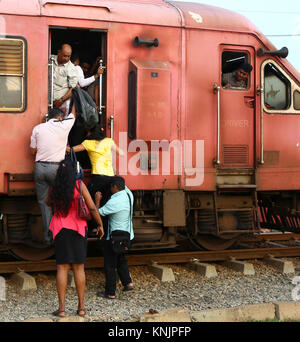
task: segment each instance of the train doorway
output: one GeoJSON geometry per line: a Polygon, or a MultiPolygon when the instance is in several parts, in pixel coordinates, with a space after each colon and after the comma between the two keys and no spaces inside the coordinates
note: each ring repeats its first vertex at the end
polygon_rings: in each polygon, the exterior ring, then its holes
{"type": "MultiPolygon", "coordinates": [[[[49,32],[49,77],[48,98],[48,102],[50,109],[53,104],[53,94],[52,83],[53,85],[51,58],[53,55],[57,55],[57,51],[60,49],[61,45],[66,43],[72,46],[72,56],[78,56],[80,64],[86,78],[95,74],[101,62],[104,67],[107,65],[107,32],[103,30],[91,29],[83,29],[63,27],[50,27],[49,32]]],[[[107,82],[106,71],[102,76],[91,84],[84,88],[94,100],[99,110],[99,122],[105,130],[107,126],[106,121],[106,96],[107,82]]],[[[77,119],[69,135],[69,145],[74,146],[80,144],[85,138],[87,133],[80,121],[77,119]]],[[[77,157],[83,168],[90,169],[91,165],[86,151],[77,153],[77,157]]]]}
{"type": "Polygon", "coordinates": [[[220,155],[219,162],[220,169],[254,169],[255,165],[255,141],[254,137],[255,127],[255,92],[254,49],[250,47],[239,47],[239,49],[235,46],[222,46],[221,57],[221,62],[222,68],[221,73],[222,81],[220,101],[220,117],[219,146],[220,155]],[[252,65],[253,69],[245,80],[241,81],[237,81],[237,72],[244,63],[252,65]]]}

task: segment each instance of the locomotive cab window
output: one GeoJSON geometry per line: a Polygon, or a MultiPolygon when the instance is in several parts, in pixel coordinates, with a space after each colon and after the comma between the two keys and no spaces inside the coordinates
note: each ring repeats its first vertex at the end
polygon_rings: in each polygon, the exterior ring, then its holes
{"type": "Polygon", "coordinates": [[[296,110],[300,110],[300,92],[299,90],[295,90],[294,93],[294,109],[296,110]]]}
{"type": "Polygon", "coordinates": [[[230,51],[224,51],[222,55],[222,86],[224,89],[239,90],[244,90],[249,88],[250,83],[250,79],[252,67],[249,62],[248,54],[244,52],[230,51]]]}
{"type": "Polygon", "coordinates": [[[25,40],[18,38],[1,38],[0,41],[0,112],[23,112],[25,109],[25,70],[26,60],[25,62],[26,55],[25,53],[26,49],[25,40]]]}
{"type": "Polygon", "coordinates": [[[270,62],[265,65],[264,70],[264,103],[267,110],[285,110],[289,108],[291,104],[291,82],[285,76],[274,64],[270,62]]]}

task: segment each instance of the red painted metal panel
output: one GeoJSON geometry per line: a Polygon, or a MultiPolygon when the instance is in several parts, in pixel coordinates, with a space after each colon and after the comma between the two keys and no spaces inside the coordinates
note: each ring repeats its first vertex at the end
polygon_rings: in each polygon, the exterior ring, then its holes
{"type": "Polygon", "coordinates": [[[0,13],[5,14],[9,14],[30,15],[40,15],[40,1],[38,0],[25,0],[27,1],[21,0],[2,0],[0,3],[0,13]]]}
{"type": "MultiPolygon", "coordinates": [[[[107,31],[107,117],[115,115],[115,141],[120,144],[119,132],[127,132],[128,86],[128,75],[131,59],[145,61],[167,61],[169,66],[160,70],[164,79],[157,88],[153,86],[156,80],[149,78],[149,72],[155,72],[160,68],[139,66],[141,90],[147,95],[139,99],[141,112],[151,113],[151,96],[162,99],[160,121],[147,118],[139,122],[138,130],[144,140],[165,139],[170,141],[179,140],[183,148],[185,141],[193,142],[192,163],[188,167],[200,170],[201,166],[197,165],[196,140],[204,141],[204,183],[190,189],[208,191],[215,190],[216,170],[212,165],[216,154],[216,96],[213,92],[213,84],[221,82],[221,66],[220,45],[226,44],[238,47],[250,46],[251,61],[263,61],[254,55],[259,47],[275,48],[246,18],[232,12],[204,5],[173,2],[183,14],[181,22],[180,11],[160,0],[128,1],[66,1],[54,0],[41,7],[38,0],[1,0],[0,11],[5,21],[7,35],[24,36],[28,44],[28,92],[27,111],[19,114],[0,113],[1,140],[0,149],[0,192],[5,192],[5,173],[30,173],[33,169],[33,158],[29,152],[29,141],[32,129],[42,118],[47,110],[48,47],[49,26],[100,29],[107,31]],[[133,47],[132,40],[137,36],[146,39],[159,38],[160,44],[158,48],[133,47]],[[13,14],[18,13],[18,21],[13,14]],[[181,31],[181,25],[187,28],[181,31]]],[[[299,115],[270,115],[264,114],[264,125],[265,151],[269,151],[272,163],[259,166],[257,172],[258,190],[300,189],[299,115]]],[[[226,116],[222,123],[221,131],[226,158],[242,158],[249,153],[249,166],[254,167],[254,145],[259,156],[260,108],[258,96],[255,111],[246,105],[247,98],[255,97],[255,88],[260,85],[260,63],[256,63],[253,73],[253,82],[249,90],[239,95],[229,91],[221,90],[222,106],[226,116]],[[238,139],[240,149],[230,150],[227,146],[235,145],[238,139]],[[231,111],[233,101],[237,116],[231,111]],[[241,146],[248,146],[248,152],[243,151],[241,146]]],[[[160,175],[127,175],[126,179],[132,189],[167,189],[185,186],[186,175],[160,175]]],[[[279,61],[294,80],[300,80],[299,73],[285,60],[279,61]]],[[[172,155],[171,169],[175,161],[172,155]]],[[[161,153],[159,159],[161,169],[161,153]]]]}
{"type": "Polygon", "coordinates": [[[47,66],[48,60],[47,52],[48,40],[48,36],[47,27],[43,18],[22,17],[21,20],[9,15],[10,16],[2,16],[5,18],[7,34],[11,36],[20,36],[25,38],[27,42],[27,110],[23,113],[0,113],[1,138],[0,151],[0,193],[6,191],[6,186],[4,183],[4,173],[19,173],[24,174],[33,172],[34,159],[29,150],[30,138],[33,126],[41,122],[47,111],[47,91],[48,70],[47,66]]]}
{"type": "Polygon", "coordinates": [[[55,17],[76,18],[96,20],[102,20],[116,22],[139,23],[161,25],[179,26],[180,22],[179,17],[174,8],[170,5],[160,5],[149,3],[141,3],[137,1],[105,1],[87,0],[89,1],[75,0],[66,1],[60,0],[55,0],[49,1],[43,0],[41,8],[42,15],[55,17]]]}
{"type": "Polygon", "coordinates": [[[137,75],[137,139],[142,139],[146,141],[157,140],[170,139],[171,119],[171,72],[169,62],[165,61],[165,62],[149,60],[138,60],[134,59],[130,61],[135,67],[137,75]]]}

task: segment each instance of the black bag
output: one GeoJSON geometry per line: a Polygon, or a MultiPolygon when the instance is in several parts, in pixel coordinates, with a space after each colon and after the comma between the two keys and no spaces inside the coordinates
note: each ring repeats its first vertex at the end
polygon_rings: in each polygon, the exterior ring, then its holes
{"type": "Polygon", "coordinates": [[[73,105],[74,100],[75,104],[77,115],[78,120],[82,123],[83,123],[87,131],[91,130],[94,127],[99,123],[99,114],[95,103],[91,96],[85,91],[80,88],[76,87],[72,90],[72,97],[70,105],[70,111],[73,105]]]}
{"type": "Polygon", "coordinates": [[[130,248],[131,243],[130,240],[130,233],[127,232],[122,230],[115,230],[111,232],[110,238],[111,242],[114,253],[118,254],[127,253],[130,248]]]}
{"type": "Polygon", "coordinates": [[[132,224],[131,219],[132,221],[131,206],[131,202],[129,194],[127,192],[128,200],[129,198],[130,213],[129,217],[130,227],[130,234],[126,231],[122,230],[115,230],[111,232],[110,237],[111,245],[114,252],[114,253],[118,254],[122,254],[128,252],[131,246],[131,242],[130,237],[132,228],[132,224]]]}

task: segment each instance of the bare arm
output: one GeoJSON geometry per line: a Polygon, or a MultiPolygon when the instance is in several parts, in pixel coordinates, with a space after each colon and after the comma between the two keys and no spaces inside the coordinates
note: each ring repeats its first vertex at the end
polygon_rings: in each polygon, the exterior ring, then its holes
{"type": "MultiPolygon", "coordinates": [[[[85,147],[81,144],[79,145],[77,145],[72,147],[75,153],[76,152],[80,152],[85,150],[85,147]]],[[[66,148],[66,152],[70,153],[70,146],[67,146],[66,148]]]]}
{"type": "Polygon", "coordinates": [[[100,203],[102,198],[102,193],[98,191],[97,191],[95,195],[95,204],[97,209],[101,208],[100,207],[100,203]]]}
{"type": "Polygon", "coordinates": [[[72,93],[72,89],[74,88],[69,88],[65,95],[63,96],[64,100],[65,101],[69,99],[70,97],[71,99],[72,93]]]}
{"type": "Polygon", "coordinates": [[[124,152],[115,144],[113,144],[112,147],[112,151],[113,151],[117,152],[120,156],[124,156],[124,152]]]}
{"type": "Polygon", "coordinates": [[[69,88],[68,90],[62,98],[58,99],[54,101],[53,106],[56,108],[60,107],[64,102],[70,98],[71,98],[72,94],[72,89],[74,88],[69,88]],[[62,99],[63,98],[63,101],[62,99]]]}
{"type": "Polygon", "coordinates": [[[89,209],[94,220],[96,221],[97,225],[97,234],[101,233],[100,234],[99,240],[100,238],[101,240],[104,235],[103,225],[101,217],[93,201],[87,188],[83,182],[81,182],[82,186],[82,193],[86,203],[89,209]]]}

